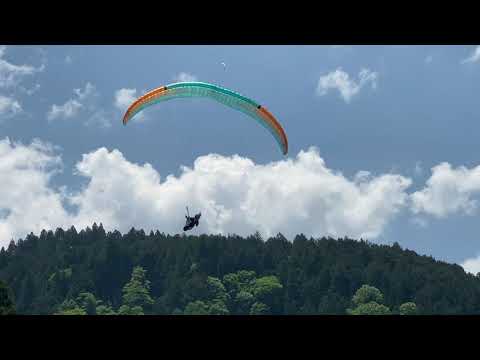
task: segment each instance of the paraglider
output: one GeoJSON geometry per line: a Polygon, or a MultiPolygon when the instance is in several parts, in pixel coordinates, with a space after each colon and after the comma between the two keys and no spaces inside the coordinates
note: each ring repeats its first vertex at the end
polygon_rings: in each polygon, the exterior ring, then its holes
{"type": "Polygon", "coordinates": [[[192,229],[194,226],[198,226],[199,224],[199,220],[201,216],[201,212],[192,217],[189,216],[188,207],[187,208],[187,215],[185,216],[186,220],[186,223],[183,229],[183,231],[187,231],[192,229]]]}
{"type": "Polygon", "coordinates": [[[223,67],[226,72],[226,66],[225,62],[221,62],[221,64],[223,67]]]}
{"type": "Polygon", "coordinates": [[[136,99],[129,107],[123,117],[123,124],[126,125],[137,113],[150,106],[160,102],[178,98],[189,98],[196,97],[209,98],[236,110],[241,111],[255,120],[262,126],[269,131],[276,141],[283,155],[288,154],[288,140],[285,132],[276,118],[264,107],[253,100],[230,90],[220,87],[216,85],[202,82],[179,82],[160,87],[150,91],[136,99]]]}

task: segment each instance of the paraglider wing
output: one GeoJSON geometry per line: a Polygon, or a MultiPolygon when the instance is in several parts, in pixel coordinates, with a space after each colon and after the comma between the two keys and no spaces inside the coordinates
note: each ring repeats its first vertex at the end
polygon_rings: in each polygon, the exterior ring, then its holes
{"type": "Polygon", "coordinates": [[[200,82],[179,82],[160,87],[150,91],[140,97],[131,104],[127,110],[123,118],[123,124],[125,125],[139,112],[148,107],[160,102],[178,98],[204,97],[212,99],[229,107],[242,112],[254,119],[272,134],[284,155],[288,154],[288,140],[282,127],[276,118],[264,107],[254,101],[235,92],[212,84],[200,82]]]}

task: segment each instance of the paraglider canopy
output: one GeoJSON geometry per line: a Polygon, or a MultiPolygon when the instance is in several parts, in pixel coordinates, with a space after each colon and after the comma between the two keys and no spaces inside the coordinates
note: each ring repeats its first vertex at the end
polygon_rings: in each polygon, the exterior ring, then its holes
{"type": "Polygon", "coordinates": [[[276,141],[281,151],[285,156],[288,152],[288,140],[285,132],[277,119],[264,107],[253,100],[230,90],[220,87],[216,85],[202,82],[179,82],[160,87],[150,91],[140,97],[131,104],[124,115],[122,124],[126,125],[137,113],[150,106],[159,102],[179,98],[183,98],[202,97],[214,100],[229,107],[242,112],[254,119],[262,126],[269,131],[276,141]]]}

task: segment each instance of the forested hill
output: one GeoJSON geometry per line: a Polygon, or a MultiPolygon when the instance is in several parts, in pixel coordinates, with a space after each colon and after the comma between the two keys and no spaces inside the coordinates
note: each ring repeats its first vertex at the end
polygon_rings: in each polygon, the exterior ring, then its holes
{"type": "Polygon", "coordinates": [[[101,305],[102,313],[138,311],[148,314],[214,313],[323,314],[345,314],[352,306],[352,296],[364,284],[377,288],[382,294],[383,305],[395,313],[402,303],[414,302],[419,314],[480,314],[480,278],[464,272],[460,266],[444,263],[397,246],[375,245],[367,242],[348,239],[307,239],[303,234],[287,240],[280,234],[273,238],[262,239],[258,233],[248,237],[211,235],[191,236],[179,235],[171,236],[159,232],[147,234],[142,230],[133,229],[123,235],[117,231],[106,233],[101,225],[77,232],[74,227],[67,230],[44,231],[38,236],[32,234],[0,251],[0,277],[13,291],[17,314],[52,314],[64,311],[76,311],[79,302],[90,301],[101,305]],[[134,304],[141,297],[144,305],[127,308],[126,303],[134,304]]]}

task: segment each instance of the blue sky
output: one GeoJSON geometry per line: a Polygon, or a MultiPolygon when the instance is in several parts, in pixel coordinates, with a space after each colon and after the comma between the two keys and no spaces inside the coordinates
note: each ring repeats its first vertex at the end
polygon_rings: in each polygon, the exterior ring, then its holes
{"type": "Polygon", "coordinates": [[[0,46],[0,179],[5,185],[0,192],[0,245],[44,228],[75,225],[78,229],[99,221],[108,229],[128,230],[131,226],[174,233],[181,231],[185,205],[204,214],[202,225],[193,232],[234,233],[248,234],[258,230],[267,237],[280,231],[290,237],[299,231],[316,237],[324,235],[362,237],[378,243],[394,243],[449,262],[463,263],[468,271],[480,272],[480,242],[478,238],[478,195],[480,191],[480,169],[477,156],[480,111],[477,98],[480,91],[480,47],[472,46],[41,46],[0,46]],[[176,100],[149,108],[125,127],[120,122],[128,103],[146,91],[179,80],[207,81],[240,92],[267,107],[280,120],[290,141],[289,155],[283,158],[270,134],[243,114],[203,99],[176,100]]]}

